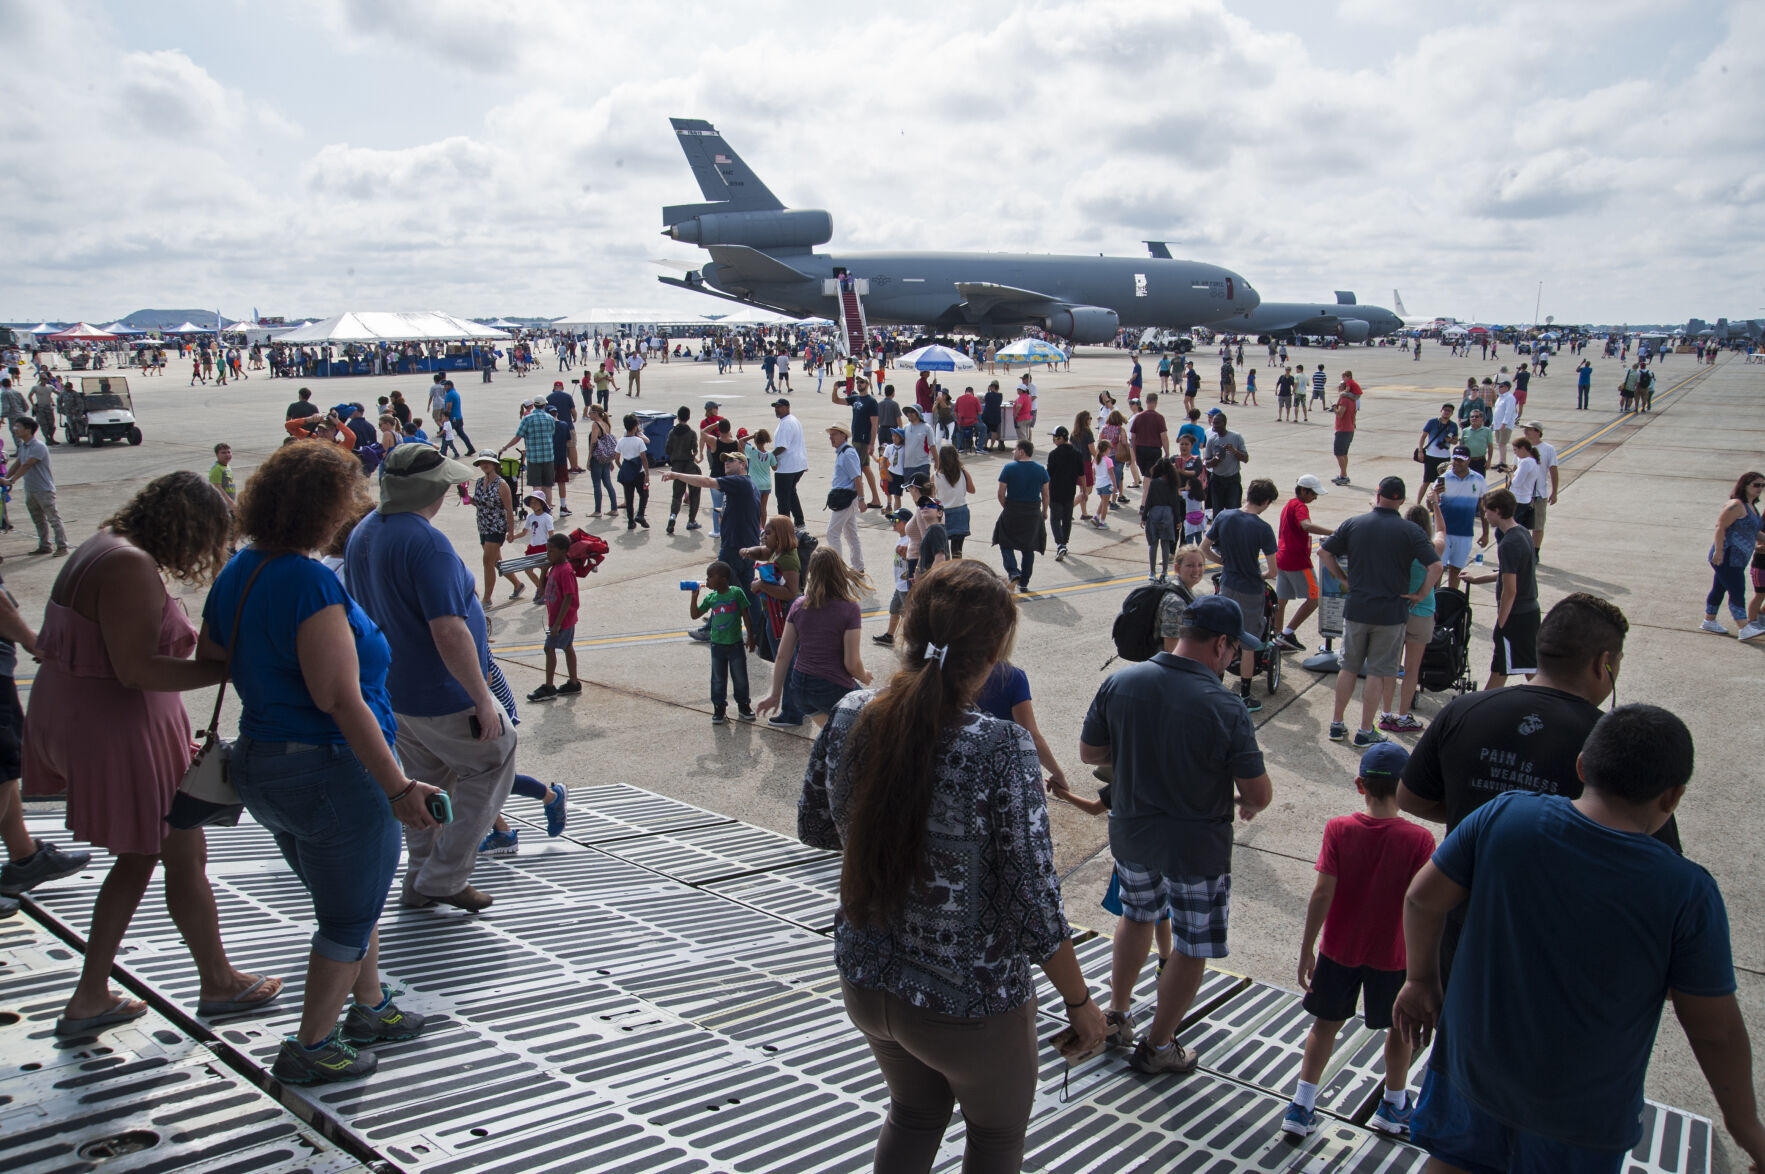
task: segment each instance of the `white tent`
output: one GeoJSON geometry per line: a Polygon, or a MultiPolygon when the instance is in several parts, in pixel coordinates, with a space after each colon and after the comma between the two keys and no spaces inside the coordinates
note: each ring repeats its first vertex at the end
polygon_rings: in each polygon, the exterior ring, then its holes
{"type": "Polygon", "coordinates": [[[33,328],[28,332],[34,335],[45,335],[54,333],[60,328],[51,326],[45,322],[33,328]]]}
{"type": "Polygon", "coordinates": [[[187,321],[177,327],[164,331],[164,333],[180,334],[211,333],[216,329],[212,326],[199,326],[187,321]]]}
{"type": "Polygon", "coordinates": [[[703,326],[707,318],[703,313],[652,307],[615,307],[592,307],[585,311],[552,320],[552,326],[565,329],[576,328],[635,326],[703,326]]]}
{"type": "Polygon", "coordinates": [[[511,337],[505,332],[437,311],[424,312],[346,312],[293,330],[279,336],[277,341],[295,344],[330,343],[363,343],[405,341],[506,341],[511,337]]]}
{"type": "Polygon", "coordinates": [[[716,319],[716,326],[747,325],[773,325],[796,324],[799,320],[787,315],[763,309],[751,307],[744,307],[732,313],[716,319]]]}
{"type": "Polygon", "coordinates": [[[101,329],[109,333],[121,336],[128,336],[141,335],[148,332],[130,327],[119,320],[101,329]]]}

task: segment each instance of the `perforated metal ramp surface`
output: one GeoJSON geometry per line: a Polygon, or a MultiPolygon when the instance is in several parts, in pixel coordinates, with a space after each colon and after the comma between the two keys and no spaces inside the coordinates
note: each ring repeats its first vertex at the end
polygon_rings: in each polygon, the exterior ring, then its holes
{"type": "MultiPolygon", "coordinates": [[[[379,1047],[380,1070],[362,1082],[301,1091],[262,1084],[401,1169],[415,1171],[841,1172],[867,1170],[887,1093],[866,1045],[843,1014],[830,943],[839,861],[788,838],[626,785],[577,787],[565,835],[548,840],[539,803],[516,798],[507,813],[522,824],[520,855],[480,861],[473,883],[498,899],[483,915],[388,906],[381,923],[381,966],[408,1008],[433,1017],[420,1039],[379,1047]]],[[[1410,1174],[1424,1165],[1419,1152],[1364,1127],[1377,1095],[1381,1036],[1355,1021],[1346,1026],[1319,1096],[1327,1125],[1300,1147],[1278,1134],[1308,1024],[1296,994],[1211,970],[1181,1034],[1202,1052],[1203,1070],[1184,1078],[1144,1078],[1114,1052],[1069,1069],[1047,1042],[1063,1023],[1055,992],[1042,982],[1040,1076],[1024,1169],[1058,1174],[1152,1171],[1410,1174]]],[[[216,1048],[261,1075],[297,1021],[311,924],[311,903],[261,827],[211,832],[210,868],[229,951],[240,967],[284,976],[288,992],[264,1015],[210,1022],[216,1048]]],[[[198,991],[190,960],[156,890],[142,902],[118,963],[132,978],[192,1016],[198,991]]],[[[1652,1104],[1630,1174],[1703,1174],[1709,1168],[1710,1122],[1652,1104]]],[[[127,1028],[104,1046],[167,1050],[155,1067],[192,1086],[232,1080],[240,1095],[260,1096],[167,1023],[164,1035],[127,1028]]],[[[0,977],[27,983],[36,1016],[54,1016],[78,966],[75,953],[45,937],[0,977]]],[[[32,910],[83,941],[104,860],[87,873],[42,889],[32,910]]],[[[275,1158],[239,1170],[334,1169],[294,1149],[298,1132],[259,1140],[275,1158]]],[[[1111,942],[1093,936],[1076,945],[1084,969],[1099,986],[1109,973],[1111,942]]],[[[959,1170],[965,1130],[958,1114],[947,1135],[937,1169],[959,1170]]],[[[1140,1023],[1150,1019],[1157,981],[1150,957],[1134,993],[1140,1023]]],[[[0,1104],[0,1168],[5,1161],[13,1105],[0,1104]]],[[[38,820],[34,830],[67,842],[60,827],[38,820]]]]}
{"type": "Polygon", "coordinates": [[[22,916],[0,921],[0,1168],[11,1174],[74,1174],[97,1170],[141,1174],[152,1171],[348,1174],[366,1169],[256,1087],[229,1070],[212,1052],[155,1012],[91,1038],[59,1040],[52,1027],[79,972],[80,955],[22,916]]]}

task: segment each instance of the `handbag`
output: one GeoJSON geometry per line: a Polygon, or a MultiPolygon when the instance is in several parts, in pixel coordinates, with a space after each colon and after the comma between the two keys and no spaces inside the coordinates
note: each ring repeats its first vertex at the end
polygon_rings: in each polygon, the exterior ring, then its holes
{"type": "Polygon", "coordinates": [[[833,488],[828,491],[825,505],[828,510],[837,512],[849,508],[857,496],[856,490],[848,488],[833,488]]]}
{"type": "Polygon", "coordinates": [[[267,565],[283,556],[277,555],[260,563],[249,577],[241,594],[227,648],[226,674],[219,686],[210,724],[201,733],[201,743],[180,782],[165,822],[173,828],[187,830],[206,826],[235,827],[245,806],[230,779],[230,763],[233,741],[219,738],[217,731],[233,654],[246,601],[257,577],[267,565]]]}

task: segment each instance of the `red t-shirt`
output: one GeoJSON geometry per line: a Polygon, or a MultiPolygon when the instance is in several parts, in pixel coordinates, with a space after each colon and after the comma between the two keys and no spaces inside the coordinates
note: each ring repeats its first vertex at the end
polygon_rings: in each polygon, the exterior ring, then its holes
{"type": "Polygon", "coordinates": [[[579,594],[576,576],[573,567],[566,561],[553,566],[548,572],[546,578],[546,600],[548,625],[551,629],[559,631],[575,626],[579,611],[579,594]]]}
{"type": "Polygon", "coordinates": [[[1406,958],[1402,924],[1403,901],[1410,882],[1436,850],[1432,832],[1403,818],[1378,819],[1364,812],[1329,819],[1315,870],[1338,878],[1335,893],[1324,924],[1319,953],[1346,967],[1366,966],[1385,971],[1405,970],[1406,958]]]}
{"type": "Polygon", "coordinates": [[[1339,399],[1342,409],[1335,417],[1334,431],[1352,433],[1355,429],[1355,420],[1358,409],[1359,393],[1357,389],[1353,389],[1351,384],[1351,389],[1343,392],[1339,399]]]}
{"type": "Polygon", "coordinates": [[[921,408],[922,414],[931,412],[934,399],[934,393],[930,381],[922,374],[915,384],[915,394],[916,404],[921,408]]]}
{"type": "Polygon", "coordinates": [[[1136,447],[1160,447],[1167,428],[1166,422],[1159,411],[1148,409],[1136,415],[1129,424],[1130,442],[1136,447]]]}
{"type": "Polygon", "coordinates": [[[1310,569],[1310,535],[1301,524],[1309,520],[1309,507],[1295,496],[1289,500],[1283,508],[1279,520],[1276,565],[1278,570],[1291,571],[1304,571],[1310,569]]]}
{"type": "Polygon", "coordinates": [[[966,392],[956,398],[954,405],[954,413],[956,421],[959,425],[966,427],[974,425],[980,417],[981,409],[980,399],[970,392],[966,392]]]}

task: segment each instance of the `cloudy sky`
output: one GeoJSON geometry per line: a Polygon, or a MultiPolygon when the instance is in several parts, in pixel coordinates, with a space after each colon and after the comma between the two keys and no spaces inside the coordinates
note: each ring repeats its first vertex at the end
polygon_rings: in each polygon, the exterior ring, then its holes
{"type": "Polygon", "coordinates": [[[711,119],[786,203],[832,211],[835,249],[948,248],[1136,254],[1147,237],[1245,274],[1269,300],[1328,298],[1338,288],[1383,305],[1398,288],[1410,313],[1529,322],[1542,281],[1542,313],[1561,321],[1634,322],[1765,315],[1765,67],[1765,3],[1632,0],[1422,3],[1411,0],[1084,0],[991,6],[897,0],[885,6],[794,3],[601,4],[575,0],[170,0],[166,3],[0,0],[9,53],[0,74],[0,235],[7,243],[0,319],[106,319],[144,306],[218,306],[231,315],[432,308],[473,315],[564,315],[597,306],[700,305],[655,283],[655,260],[696,255],[659,237],[659,205],[700,198],[666,121],[669,114],[711,119]]]}

